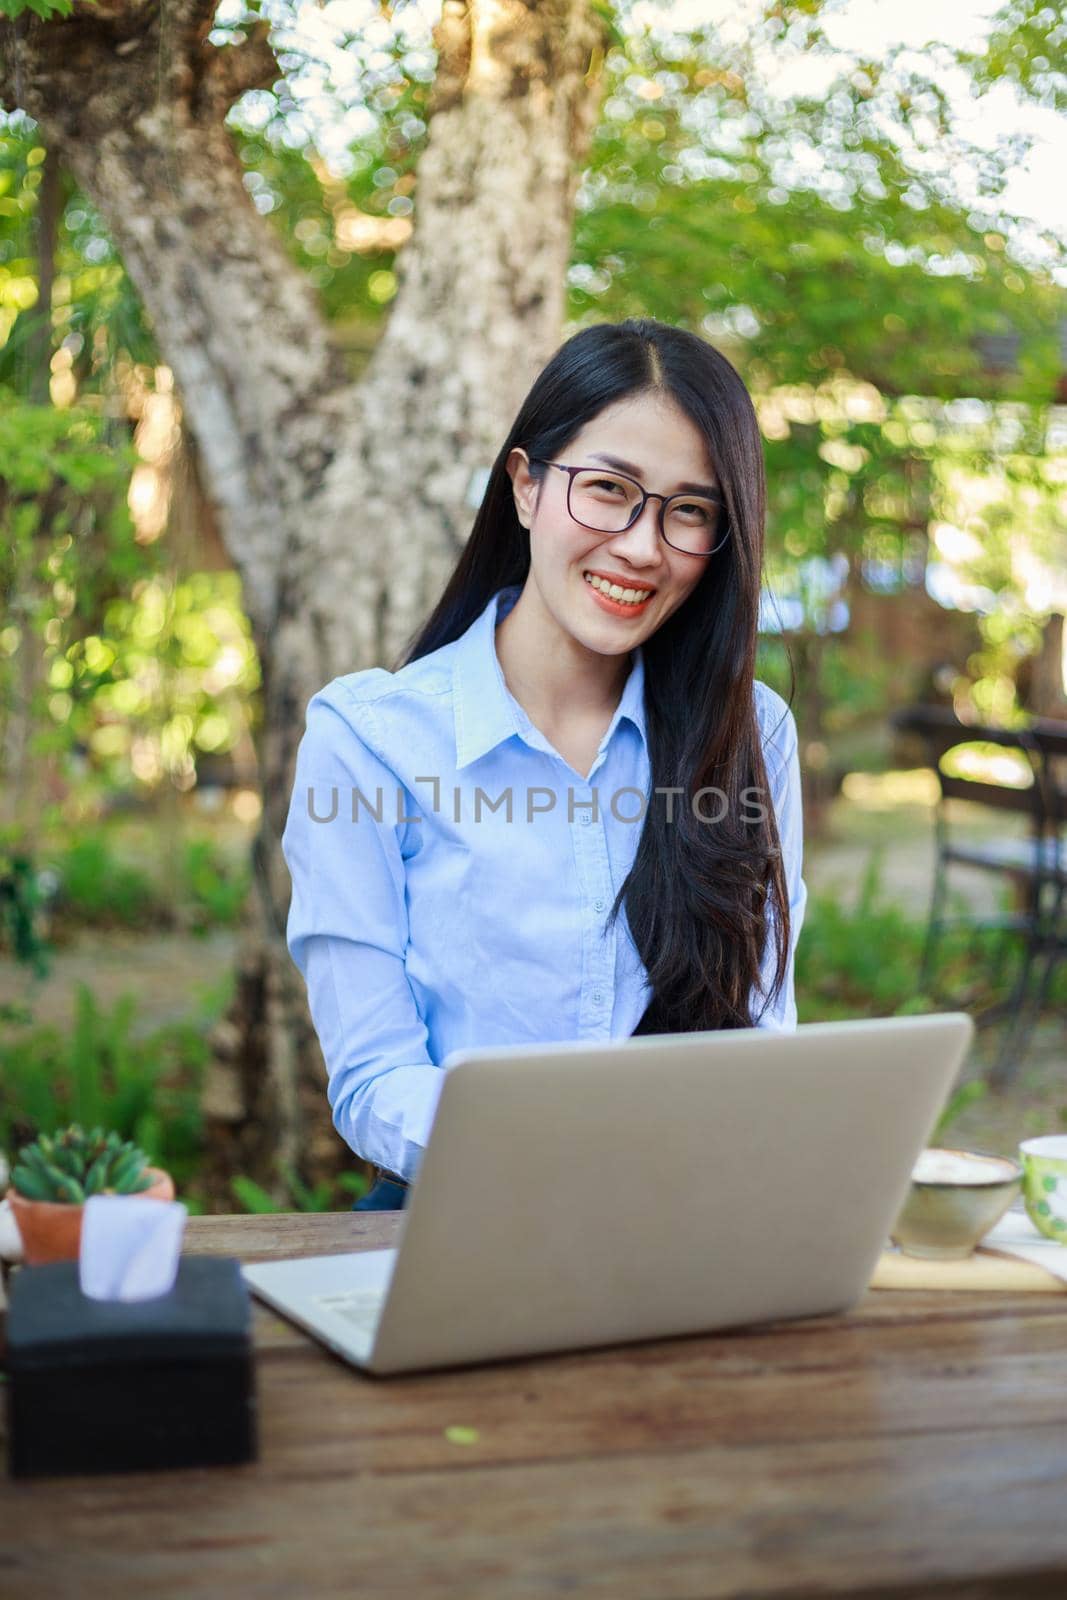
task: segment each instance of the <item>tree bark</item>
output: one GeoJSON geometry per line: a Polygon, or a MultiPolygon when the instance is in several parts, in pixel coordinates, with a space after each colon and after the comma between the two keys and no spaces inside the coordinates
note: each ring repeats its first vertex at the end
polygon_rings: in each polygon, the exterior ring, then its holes
{"type": "Polygon", "coordinates": [[[469,530],[471,478],[497,454],[501,426],[559,340],[574,194],[597,110],[604,24],[585,0],[447,0],[436,34],[439,60],[427,146],[416,173],[417,228],[397,264],[399,290],[386,328],[358,384],[350,381],[309,285],[249,198],[224,116],[238,94],[280,77],[262,24],[241,44],[218,49],[207,41],[216,0],[166,0],[162,10],[135,0],[108,0],[47,24],[27,13],[0,31],[0,99],[38,119],[44,138],[104,216],[174,372],[223,541],[240,576],[264,679],[259,756],[264,806],[255,849],[255,891],[245,908],[235,1001],[215,1036],[218,1057],[206,1090],[215,1192],[225,1197],[230,1175],[243,1171],[283,1198],[280,1170],[287,1165],[311,1180],[352,1161],[329,1124],[322,1062],[300,978],[283,942],[290,881],[279,849],[306,704],[316,690],[337,674],[392,661],[438,595],[469,530]]]}

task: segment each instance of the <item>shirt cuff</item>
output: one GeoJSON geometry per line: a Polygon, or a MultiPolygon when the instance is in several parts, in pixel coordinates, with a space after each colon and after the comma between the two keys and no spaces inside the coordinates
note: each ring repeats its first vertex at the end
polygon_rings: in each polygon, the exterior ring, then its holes
{"type": "Polygon", "coordinates": [[[432,1127],[446,1072],[433,1065],[395,1066],[361,1084],[334,1109],[334,1126],[356,1154],[409,1182],[414,1182],[432,1127]]]}

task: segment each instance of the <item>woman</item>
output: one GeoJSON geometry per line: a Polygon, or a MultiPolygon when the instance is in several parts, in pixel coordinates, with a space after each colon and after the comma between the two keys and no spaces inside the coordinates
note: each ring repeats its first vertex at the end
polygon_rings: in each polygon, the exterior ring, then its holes
{"type": "Polygon", "coordinates": [[[805,904],[795,723],[782,698],[754,679],[764,531],[765,484],[760,434],[750,397],[731,363],[699,337],[653,320],[596,325],[567,340],[535,381],[496,459],[474,528],[441,599],[394,673],[377,667],[335,679],[310,700],[283,845],[294,885],[287,932],[326,1060],[334,1124],[351,1148],[378,1168],[378,1183],[355,1209],[400,1208],[429,1136],[449,1054],[463,1047],[744,1027],[794,1029],[793,954],[805,904]]]}

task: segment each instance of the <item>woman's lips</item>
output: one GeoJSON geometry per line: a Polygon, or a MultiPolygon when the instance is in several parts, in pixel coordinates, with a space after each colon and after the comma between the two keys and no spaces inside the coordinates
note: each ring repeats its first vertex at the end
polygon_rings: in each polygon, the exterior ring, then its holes
{"type": "Polygon", "coordinates": [[[639,616],[646,610],[654,596],[655,590],[643,601],[639,603],[626,604],[612,599],[586,580],[583,575],[582,581],[584,586],[601,609],[616,617],[631,618],[639,616]]]}

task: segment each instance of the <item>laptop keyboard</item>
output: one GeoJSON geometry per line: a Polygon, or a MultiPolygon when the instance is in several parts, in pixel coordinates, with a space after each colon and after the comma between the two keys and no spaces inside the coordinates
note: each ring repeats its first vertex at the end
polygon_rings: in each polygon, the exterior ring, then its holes
{"type": "Polygon", "coordinates": [[[349,1290],[343,1293],[315,1296],[315,1303],[325,1310],[342,1317],[349,1323],[366,1333],[371,1334],[375,1331],[386,1295],[386,1290],[349,1290]]]}

